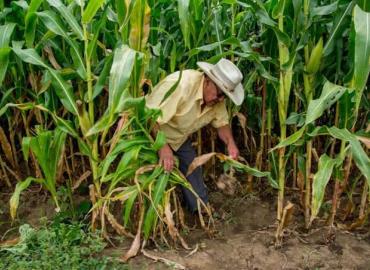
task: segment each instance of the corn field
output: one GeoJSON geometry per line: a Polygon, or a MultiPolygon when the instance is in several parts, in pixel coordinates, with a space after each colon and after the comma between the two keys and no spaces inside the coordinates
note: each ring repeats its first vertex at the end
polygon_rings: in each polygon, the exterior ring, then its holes
{"type": "MultiPolygon", "coordinates": [[[[233,170],[242,186],[241,194],[267,192],[273,194],[276,205],[276,243],[282,245],[283,232],[289,222],[293,207],[302,217],[302,226],[309,230],[320,216],[323,204],[330,206],[326,224],[330,231],[339,219],[338,213],[349,229],[356,229],[368,223],[370,196],[370,100],[369,83],[370,61],[370,0],[179,0],[175,1],[135,0],[30,0],[0,1],[0,188],[11,192],[8,223],[17,222],[21,198],[28,189],[39,187],[48,192],[58,213],[63,207],[60,189],[66,190],[71,201],[86,186],[85,196],[90,198],[89,224],[93,230],[98,230],[108,240],[113,233],[132,239],[131,249],[123,256],[125,261],[139,253],[142,242],[157,239],[169,244],[177,242],[188,248],[179,230],[184,227],[185,216],[176,188],[180,185],[193,190],[178,168],[168,173],[160,166],[157,151],[166,143],[164,134],[160,132],[154,138],[152,131],[161,111],[146,108],[144,96],[165,76],[178,70],[195,69],[197,60],[213,63],[224,57],[234,62],[242,72],[246,99],[240,107],[227,103],[232,129],[242,156],[240,161],[228,159],[210,127],[193,136],[200,158],[197,165],[207,163],[214,174],[233,170]]],[[[206,214],[198,216],[205,231],[212,231],[212,210],[199,199],[199,206],[206,214]]]]}

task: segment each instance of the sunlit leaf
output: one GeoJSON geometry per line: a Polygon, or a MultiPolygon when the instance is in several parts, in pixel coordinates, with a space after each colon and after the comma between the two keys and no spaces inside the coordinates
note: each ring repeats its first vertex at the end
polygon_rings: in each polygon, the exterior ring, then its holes
{"type": "Polygon", "coordinates": [[[318,170],[314,176],[313,181],[312,192],[311,215],[311,223],[315,217],[316,218],[321,206],[324,196],[327,184],[329,182],[334,166],[339,165],[343,162],[338,159],[333,159],[325,154],[320,157],[318,166],[318,170]]]}

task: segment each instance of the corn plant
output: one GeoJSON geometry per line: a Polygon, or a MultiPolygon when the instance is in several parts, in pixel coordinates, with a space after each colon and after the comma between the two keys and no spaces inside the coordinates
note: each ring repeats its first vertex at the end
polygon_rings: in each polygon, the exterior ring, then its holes
{"type": "Polygon", "coordinates": [[[43,130],[39,127],[36,131],[36,136],[32,137],[24,137],[23,140],[22,147],[26,162],[28,160],[30,150],[34,153],[36,158],[39,163],[43,173],[44,178],[39,178],[29,177],[23,181],[17,183],[15,190],[10,200],[10,209],[11,217],[14,219],[16,215],[16,211],[18,207],[20,194],[23,190],[27,189],[31,182],[36,182],[44,186],[51,194],[51,196],[54,201],[58,212],[59,210],[59,206],[57,194],[57,180],[58,172],[60,169],[63,154],[66,135],[60,128],[53,131],[47,131],[43,130]]]}

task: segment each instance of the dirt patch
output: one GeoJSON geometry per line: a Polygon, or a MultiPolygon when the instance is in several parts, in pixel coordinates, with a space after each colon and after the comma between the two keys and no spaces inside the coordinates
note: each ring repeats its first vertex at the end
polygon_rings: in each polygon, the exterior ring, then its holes
{"type": "MultiPolygon", "coordinates": [[[[187,242],[196,252],[192,253],[183,249],[168,249],[164,247],[147,247],[146,250],[151,254],[162,257],[180,264],[191,270],[240,269],[252,270],[277,269],[302,269],[306,270],[327,269],[361,270],[370,269],[370,238],[369,227],[364,228],[360,233],[352,233],[341,230],[334,231],[334,236],[328,241],[328,229],[321,225],[305,234],[301,228],[303,223],[301,213],[296,213],[295,219],[287,230],[282,247],[277,250],[274,245],[276,225],[275,220],[276,213],[274,202],[262,200],[252,195],[243,197],[235,196],[231,197],[213,191],[210,195],[210,200],[215,210],[215,219],[217,232],[212,239],[201,229],[196,228],[183,235],[187,242]]],[[[21,197],[18,215],[21,219],[18,224],[27,222],[34,226],[38,224],[40,217],[50,217],[55,213],[53,204],[46,193],[34,190],[21,197]]],[[[129,261],[130,269],[174,269],[174,266],[167,266],[160,262],[156,262],[140,255],[129,261]]],[[[8,204],[9,194],[2,194],[1,202],[6,202],[0,204],[1,236],[11,227],[8,211],[8,204]]],[[[108,248],[104,253],[110,256],[121,256],[129,247],[130,243],[125,241],[121,246],[114,248],[108,248]]],[[[13,227],[6,235],[16,234],[17,230],[13,227]]]]}
{"type": "MultiPolygon", "coordinates": [[[[364,234],[360,235],[338,230],[334,232],[336,237],[331,242],[327,242],[328,229],[324,227],[313,229],[308,233],[300,233],[297,227],[302,225],[300,220],[291,224],[286,234],[283,246],[277,250],[274,245],[275,223],[274,218],[276,214],[275,210],[270,204],[252,196],[243,198],[226,198],[218,193],[213,193],[210,200],[216,208],[216,227],[219,231],[213,239],[209,239],[206,234],[199,229],[194,230],[186,237],[187,241],[198,248],[196,252],[189,256],[190,252],[181,249],[177,250],[173,249],[166,250],[148,249],[149,253],[165,258],[183,265],[187,269],[198,270],[231,269],[249,269],[254,270],[261,269],[321,269],[364,269],[370,269],[370,244],[369,237],[364,234]]],[[[156,263],[140,255],[129,262],[133,269],[174,269],[174,266],[166,266],[161,263],[156,263]]]]}

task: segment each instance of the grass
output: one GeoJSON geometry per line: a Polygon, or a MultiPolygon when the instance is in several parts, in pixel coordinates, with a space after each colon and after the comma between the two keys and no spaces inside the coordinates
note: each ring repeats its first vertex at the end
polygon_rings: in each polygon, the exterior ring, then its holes
{"type": "Polygon", "coordinates": [[[98,234],[89,232],[81,223],[70,224],[54,222],[46,224],[39,229],[35,229],[28,224],[24,224],[19,228],[20,240],[16,245],[6,248],[0,248],[0,269],[15,270],[42,270],[51,269],[55,270],[64,269],[78,270],[109,269],[128,269],[128,266],[117,261],[116,259],[100,255],[106,245],[98,234]]]}

